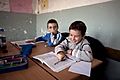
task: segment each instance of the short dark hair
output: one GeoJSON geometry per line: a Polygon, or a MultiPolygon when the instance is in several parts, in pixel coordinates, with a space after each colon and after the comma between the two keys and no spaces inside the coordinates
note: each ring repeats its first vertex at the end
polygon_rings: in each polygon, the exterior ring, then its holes
{"type": "Polygon", "coordinates": [[[58,24],[56,20],[54,19],[50,19],[47,23],[47,27],[48,29],[48,24],[51,23],[56,23],[58,28],[58,24]]]}
{"type": "Polygon", "coordinates": [[[81,31],[82,36],[84,36],[86,32],[86,28],[87,30],[85,23],[81,21],[75,21],[70,25],[69,30],[70,32],[71,28],[73,30],[77,30],[81,31]]]}

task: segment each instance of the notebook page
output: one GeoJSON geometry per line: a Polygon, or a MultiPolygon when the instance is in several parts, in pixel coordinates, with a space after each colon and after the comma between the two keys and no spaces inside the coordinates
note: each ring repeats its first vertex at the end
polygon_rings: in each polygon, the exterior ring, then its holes
{"type": "Polygon", "coordinates": [[[69,69],[69,71],[74,73],[86,75],[86,76],[90,77],[91,69],[91,62],[79,61],[81,62],[77,62],[72,65],[69,69]]]}
{"type": "Polygon", "coordinates": [[[64,61],[59,61],[54,52],[50,52],[40,55],[33,56],[33,58],[40,60],[41,62],[45,64],[51,69],[56,72],[58,72],[68,67],[74,63],[76,61],[68,59],[67,59],[64,61]],[[60,62],[56,64],[55,65],[56,62],[60,62]]]}

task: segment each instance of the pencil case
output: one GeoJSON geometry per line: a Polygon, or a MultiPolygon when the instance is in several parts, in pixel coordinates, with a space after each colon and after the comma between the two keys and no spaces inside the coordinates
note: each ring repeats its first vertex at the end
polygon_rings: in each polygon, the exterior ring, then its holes
{"type": "Polygon", "coordinates": [[[0,57],[0,73],[4,73],[14,71],[20,70],[28,68],[28,61],[27,57],[26,57],[22,55],[18,54],[16,55],[12,55],[8,56],[0,57]]]}

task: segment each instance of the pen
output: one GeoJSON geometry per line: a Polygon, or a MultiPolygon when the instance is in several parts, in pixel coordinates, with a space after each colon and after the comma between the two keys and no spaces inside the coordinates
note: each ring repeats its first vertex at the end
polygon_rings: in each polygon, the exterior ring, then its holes
{"type": "Polygon", "coordinates": [[[71,58],[66,55],[65,56],[66,58],[71,60],[75,60],[71,58]]]}
{"type": "Polygon", "coordinates": [[[54,65],[59,64],[57,63],[67,60],[65,59],[61,60],[58,60],[58,61],[54,63],[54,65]]]}
{"type": "Polygon", "coordinates": [[[55,63],[53,64],[55,65],[59,63],[60,62],[62,62],[60,60],[55,63]]]}
{"type": "Polygon", "coordinates": [[[62,60],[60,60],[53,64],[55,65],[62,61],[64,61],[68,59],[72,60],[74,60],[66,55],[65,56],[62,60]]]}

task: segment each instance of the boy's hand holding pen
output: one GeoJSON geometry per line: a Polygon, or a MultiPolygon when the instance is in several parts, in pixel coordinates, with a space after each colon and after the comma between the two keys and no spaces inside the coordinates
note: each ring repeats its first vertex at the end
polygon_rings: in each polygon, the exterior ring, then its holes
{"type": "Polygon", "coordinates": [[[65,57],[65,53],[63,51],[59,51],[61,52],[58,52],[57,56],[60,61],[64,60],[65,57]]]}
{"type": "Polygon", "coordinates": [[[59,60],[59,61],[54,64],[55,65],[62,61],[65,61],[67,59],[73,60],[73,59],[68,57],[63,51],[60,51],[57,55],[57,56],[59,60]]]}

